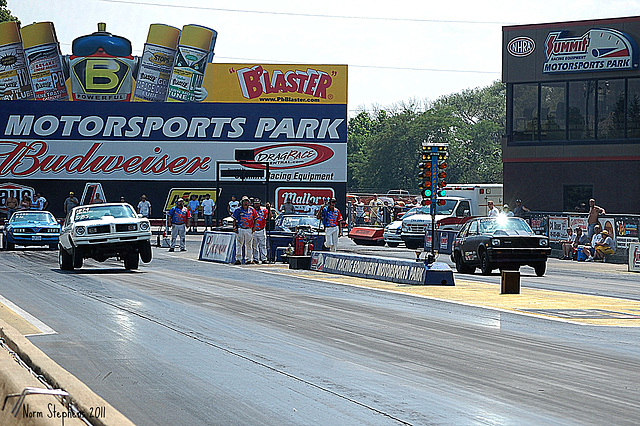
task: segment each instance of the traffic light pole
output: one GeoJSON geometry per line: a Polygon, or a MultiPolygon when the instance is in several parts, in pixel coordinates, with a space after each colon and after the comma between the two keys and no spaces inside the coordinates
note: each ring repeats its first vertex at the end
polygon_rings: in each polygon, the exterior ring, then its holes
{"type": "MultiPolygon", "coordinates": [[[[438,200],[439,196],[443,197],[447,194],[443,188],[446,186],[446,159],[448,155],[448,143],[431,143],[424,141],[422,144],[422,160],[419,164],[420,172],[419,177],[425,180],[419,185],[422,190],[423,199],[429,199],[431,218],[431,251],[427,255],[425,262],[429,264],[434,263],[436,255],[435,247],[436,239],[436,219],[438,200]]],[[[427,251],[425,240],[425,252],[427,251]]]]}

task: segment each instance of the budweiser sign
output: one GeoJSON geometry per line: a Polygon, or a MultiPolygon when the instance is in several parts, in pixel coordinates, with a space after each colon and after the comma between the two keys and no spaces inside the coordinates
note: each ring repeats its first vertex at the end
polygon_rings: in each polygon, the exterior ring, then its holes
{"type": "Polygon", "coordinates": [[[321,206],[328,200],[335,197],[335,192],[333,188],[306,188],[284,187],[276,188],[276,210],[281,211],[284,204],[290,201],[294,206],[295,211],[301,213],[310,213],[309,206],[321,206]]]}
{"type": "Polygon", "coordinates": [[[150,144],[138,145],[144,147],[153,146],[151,154],[123,154],[123,151],[131,151],[130,144],[110,143],[82,143],[74,149],[74,155],[56,152],[64,142],[32,141],[1,141],[0,146],[0,176],[44,178],[76,178],[80,175],[98,176],[103,175],[125,179],[143,175],[155,178],[165,178],[172,179],[178,176],[190,175],[209,170],[211,166],[211,156],[171,155],[163,152],[161,147],[150,144]]]}

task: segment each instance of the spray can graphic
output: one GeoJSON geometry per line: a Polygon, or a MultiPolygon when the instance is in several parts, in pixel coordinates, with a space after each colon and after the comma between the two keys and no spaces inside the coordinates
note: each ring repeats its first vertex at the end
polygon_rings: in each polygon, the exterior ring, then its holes
{"type": "Polygon", "coordinates": [[[61,59],[59,46],[54,27],[52,22],[41,22],[25,26],[21,30],[22,39],[31,79],[35,100],[67,100],[68,96],[61,59]]]}
{"type": "Polygon", "coordinates": [[[214,35],[214,31],[205,27],[194,25],[185,25],[182,30],[169,86],[167,98],[167,102],[192,102],[196,100],[196,95],[195,91],[201,88],[212,41],[214,35]]]}
{"type": "Polygon", "coordinates": [[[72,42],[72,54],[69,58],[72,100],[97,101],[131,101],[133,84],[132,73],[137,61],[131,54],[131,44],[128,39],[106,32],[106,23],[98,23],[98,32],[77,38],[72,42]]]}
{"type": "Polygon", "coordinates": [[[5,100],[20,100],[33,99],[33,92],[23,48],[19,28],[19,24],[15,22],[5,22],[0,24],[0,99],[5,100]]]}
{"type": "Polygon", "coordinates": [[[166,98],[172,70],[175,61],[176,49],[180,35],[180,29],[171,26],[160,24],[151,24],[140,62],[134,94],[134,101],[158,102],[164,102],[166,98]]]}

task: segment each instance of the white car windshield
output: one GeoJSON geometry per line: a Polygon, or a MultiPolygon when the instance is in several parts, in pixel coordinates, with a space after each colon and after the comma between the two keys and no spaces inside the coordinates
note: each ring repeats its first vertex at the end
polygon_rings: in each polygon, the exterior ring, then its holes
{"type": "Polygon", "coordinates": [[[41,212],[17,212],[12,215],[10,222],[11,223],[37,222],[44,223],[48,223],[53,224],[57,223],[55,219],[51,213],[41,212]]]}
{"type": "Polygon", "coordinates": [[[96,220],[103,217],[124,218],[137,218],[136,214],[130,206],[124,205],[98,205],[94,206],[88,206],[77,208],[74,213],[74,221],[96,220]]]}
{"type": "Polygon", "coordinates": [[[294,228],[300,226],[310,226],[313,228],[320,228],[320,220],[312,216],[287,216],[283,218],[281,226],[285,228],[294,228]]]}
{"type": "Polygon", "coordinates": [[[516,218],[509,218],[505,216],[501,216],[495,219],[484,219],[480,221],[479,226],[480,233],[487,234],[492,234],[496,231],[502,230],[503,231],[519,231],[533,234],[533,232],[527,223],[523,220],[516,218]]]}

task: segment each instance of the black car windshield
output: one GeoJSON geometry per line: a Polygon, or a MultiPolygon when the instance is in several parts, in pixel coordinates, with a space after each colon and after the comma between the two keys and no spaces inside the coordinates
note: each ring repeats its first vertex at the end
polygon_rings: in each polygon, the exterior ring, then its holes
{"type": "Polygon", "coordinates": [[[38,222],[42,223],[53,224],[57,223],[55,219],[51,213],[41,212],[17,212],[12,215],[10,222],[11,223],[38,222]]]}
{"type": "MultiPolygon", "coordinates": [[[[458,201],[454,200],[444,200],[444,205],[437,205],[436,214],[441,215],[452,215],[456,205],[458,201]]],[[[421,206],[418,212],[421,214],[431,214],[431,206],[421,206]]],[[[443,201],[441,198],[439,201],[443,201]]]]}
{"type": "Polygon", "coordinates": [[[524,220],[517,218],[500,217],[498,218],[492,218],[482,219],[479,223],[479,227],[480,233],[487,234],[492,234],[496,231],[500,230],[507,231],[518,231],[532,234],[533,232],[529,226],[524,220]]]}
{"type": "Polygon", "coordinates": [[[74,221],[96,220],[103,217],[126,218],[137,218],[136,214],[132,209],[132,208],[126,205],[97,205],[95,206],[87,206],[76,209],[74,215],[74,221]]]}

